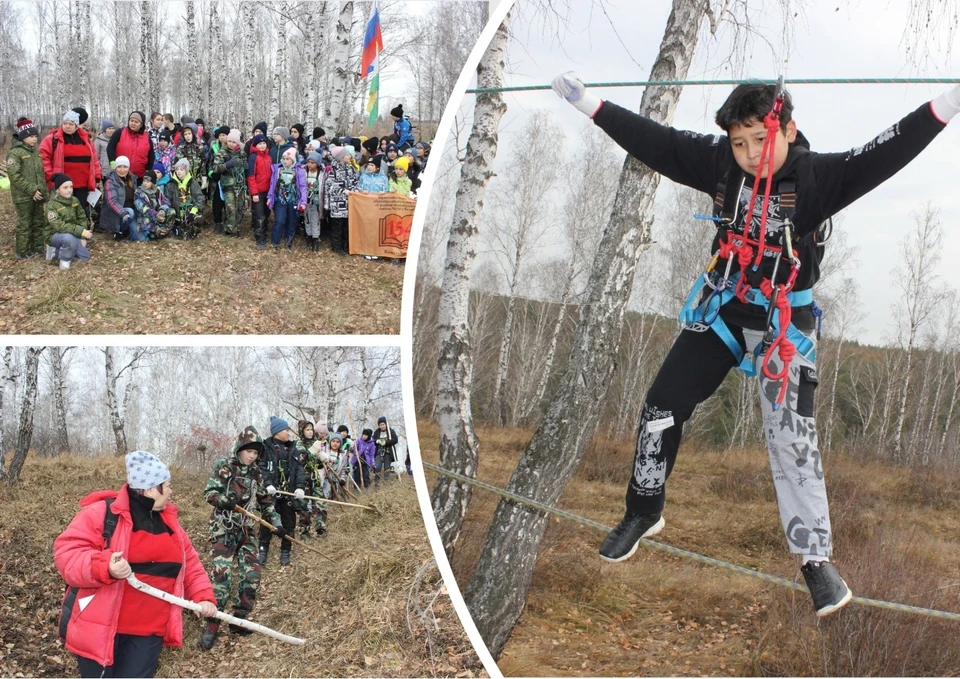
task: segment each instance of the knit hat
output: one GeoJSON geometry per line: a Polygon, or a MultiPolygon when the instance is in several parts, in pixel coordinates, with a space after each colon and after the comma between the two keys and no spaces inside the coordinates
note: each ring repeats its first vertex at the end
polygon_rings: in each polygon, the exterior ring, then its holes
{"type": "Polygon", "coordinates": [[[203,125],[205,124],[202,118],[196,118],[195,120],[195,124],[198,126],[203,125]]]}
{"type": "Polygon", "coordinates": [[[251,148],[256,147],[260,143],[267,143],[267,137],[263,134],[257,134],[252,137],[251,142],[251,148]]]}
{"type": "Polygon", "coordinates": [[[297,151],[295,147],[290,147],[285,150],[282,155],[281,159],[289,157],[295,162],[296,162],[297,151]]]}
{"type": "Polygon", "coordinates": [[[171,476],[169,468],[154,454],[144,451],[134,451],[125,456],[127,475],[127,483],[129,488],[137,490],[146,490],[160,485],[169,480],[171,476]]]}
{"type": "Polygon", "coordinates": [[[383,157],[382,155],[378,155],[367,159],[366,164],[372,164],[376,166],[378,170],[380,170],[383,157]]]}
{"type": "Polygon", "coordinates": [[[386,424],[387,422],[387,418],[384,416],[382,416],[378,418],[378,425],[381,424],[386,424]]]}
{"type": "Polygon", "coordinates": [[[183,165],[189,173],[190,165],[190,161],[186,158],[182,158],[176,162],[174,166],[174,170],[178,169],[183,165]]]}
{"type": "Polygon", "coordinates": [[[314,139],[308,142],[307,146],[311,148],[315,151],[319,151],[323,145],[318,139],[314,139]]]}
{"type": "Polygon", "coordinates": [[[161,177],[167,173],[166,166],[160,162],[156,162],[151,169],[158,174],[158,178],[161,177]]]}
{"type": "Polygon", "coordinates": [[[336,430],[338,434],[342,433],[346,433],[349,437],[349,430],[347,426],[342,424],[338,426],[337,430],[336,430]]]}
{"type": "Polygon", "coordinates": [[[286,420],[271,416],[270,421],[270,430],[271,436],[274,436],[278,433],[285,430],[290,429],[290,425],[286,420]]]}
{"type": "Polygon", "coordinates": [[[184,127],[188,124],[195,124],[195,120],[187,114],[181,116],[180,122],[184,127]]]}
{"type": "Polygon", "coordinates": [[[158,140],[167,140],[168,142],[172,141],[172,135],[170,131],[165,129],[160,132],[158,136],[158,140]]]}
{"type": "Polygon", "coordinates": [[[149,180],[151,183],[156,184],[158,180],[158,177],[155,170],[147,169],[144,173],[141,179],[141,186],[144,181],[149,180]]]}
{"type": "Polygon", "coordinates": [[[308,154],[307,159],[308,161],[312,160],[319,167],[323,167],[323,157],[317,152],[315,151],[308,154]]]}
{"type": "Polygon", "coordinates": [[[63,173],[56,173],[52,175],[51,180],[54,190],[58,190],[64,183],[68,182],[72,182],[72,179],[67,175],[63,173]]]}
{"type": "Polygon", "coordinates": [[[128,118],[128,122],[130,117],[136,115],[140,120],[141,128],[141,132],[146,121],[145,114],[139,111],[133,111],[128,118]]]}
{"type": "Polygon", "coordinates": [[[403,151],[404,156],[408,154],[412,157],[416,157],[416,151],[413,147],[409,147],[403,151]]]}
{"type": "Polygon", "coordinates": [[[230,130],[229,126],[224,125],[217,127],[214,131],[214,137],[218,137],[222,134],[229,136],[230,130]]]}
{"type": "Polygon", "coordinates": [[[117,156],[114,162],[114,167],[125,166],[129,168],[130,166],[130,162],[127,156],[117,156]]]}
{"type": "Polygon", "coordinates": [[[334,159],[339,161],[343,159],[347,156],[350,151],[345,147],[341,146],[331,146],[329,150],[331,155],[334,159]]]}
{"type": "Polygon", "coordinates": [[[362,141],[358,138],[354,138],[350,140],[350,144],[353,148],[356,153],[360,152],[362,148],[362,141]]]}
{"type": "Polygon", "coordinates": [[[116,127],[112,121],[108,120],[104,120],[101,124],[101,131],[105,132],[108,128],[112,127],[116,127]]]}
{"type": "Polygon", "coordinates": [[[404,114],[402,104],[399,104],[390,111],[390,115],[398,118],[402,118],[404,114]]]}
{"type": "Polygon", "coordinates": [[[373,434],[373,430],[369,428],[364,428],[361,433],[361,435],[366,435],[371,438],[373,434]]]}
{"type": "Polygon", "coordinates": [[[394,169],[401,169],[405,172],[407,172],[411,163],[410,159],[405,156],[397,159],[394,163],[394,169]]]}
{"type": "Polygon", "coordinates": [[[21,141],[30,136],[39,136],[39,130],[34,124],[32,120],[26,118],[22,118],[17,121],[17,136],[21,141]]]}
{"type": "Polygon", "coordinates": [[[363,148],[367,149],[371,154],[375,153],[379,144],[379,139],[376,137],[372,137],[365,140],[362,144],[363,148]]]}
{"type": "Polygon", "coordinates": [[[82,107],[76,107],[70,110],[77,113],[79,117],[79,125],[83,125],[89,118],[88,112],[82,107]]]}
{"type": "Polygon", "coordinates": [[[73,110],[68,110],[64,115],[61,122],[71,122],[78,126],[80,125],[80,114],[73,110]]]}
{"type": "Polygon", "coordinates": [[[297,123],[292,126],[291,125],[291,130],[297,130],[301,138],[304,136],[304,132],[305,130],[303,125],[299,123],[297,123]]]}
{"type": "Polygon", "coordinates": [[[241,141],[241,134],[239,129],[234,128],[229,131],[229,133],[227,137],[227,141],[239,144],[241,141]]]}
{"type": "Polygon", "coordinates": [[[266,121],[261,121],[254,125],[253,130],[260,130],[265,137],[268,129],[266,121]]]}
{"type": "Polygon", "coordinates": [[[321,127],[318,126],[313,129],[312,139],[317,140],[326,135],[325,130],[321,127]]]}
{"type": "Polygon", "coordinates": [[[280,126],[278,126],[273,129],[273,135],[281,135],[285,139],[290,138],[290,132],[288,128],[280,126]]]}
{"type": "Polygon", "coordinates": [[[340,444],[342,448],[343,441],[342,437],[338,434],[337,433],[333,433],[329,435],[328,440],[328,444],[332,443],[335,440],[340,443],[340,444]]]}
{"type": "Polygon", "coordinates": [[[388,153],[392,151],[395,152],[399,154],[399,150],[396,144],[394,143],[389,143],[387,147],[386,152],[388,153]]]}
{"type": "Polygon", "coordinates": [[[329,433],[329,430],[325,422],[317,422],[315,426],[315,430],[317,437],[322,439],[327,437],[329,433]]]}

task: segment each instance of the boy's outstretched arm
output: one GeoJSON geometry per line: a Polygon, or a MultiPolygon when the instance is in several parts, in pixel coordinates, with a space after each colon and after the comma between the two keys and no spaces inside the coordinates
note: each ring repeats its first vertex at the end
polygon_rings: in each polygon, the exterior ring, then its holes
{"type": "Polygon", "coordinates": [[[590,118],[619,145],[631,155],[655,171],[677,182],[712,195],[716,190],[718,158],[730,153],[726,139],[687,131],[680,131],[601,99],[586,88],[579,74],[568,72],[554,78],[551,89],[590,118]]]}
{"type": "Polygon", "coordinates": [[[824,219],[835,214],[897,173],[918,156],[945,127],[948,121],[960,112],[960,85],[924,104],[862,146],[843,153],[818,154],[813,161],[820,207],[824,219]]]}

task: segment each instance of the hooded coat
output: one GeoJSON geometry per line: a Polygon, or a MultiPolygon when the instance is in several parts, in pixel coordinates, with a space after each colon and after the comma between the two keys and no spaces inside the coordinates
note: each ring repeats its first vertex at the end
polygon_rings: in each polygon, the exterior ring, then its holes
{"type": "MultiPolygon", "coordinates": [[[[69,587],[78,588],[66,621],[61,620],[61,626],[66,626],[65,647],[71,652],[105,666],[114,664],[114,644],[122,599],[132,589],[126,581],[114,579],[108,572],[112,552],[128,552],[133,528],[129,495],[125,483],[119,491],[100,491],[92,493],[80,501],[81,510],[54,543],[54,562],[61,576],[69,587]],[[104,545],[103,532],[107,498],[115,498],[110,510],[117,515],[117,525],[109,546],[104,545]]],[[[182,550],[182,564],[174,585],[173,595],[197,601],[217,602],[206,570],[188,536],[178,522],[178,507],[168,501],[158,515],[172,531],[182,550]]],[[[171,606],[163,640],[165,646],[182,647],[183,630],[182,613],[179,607],[171,606]]]]}

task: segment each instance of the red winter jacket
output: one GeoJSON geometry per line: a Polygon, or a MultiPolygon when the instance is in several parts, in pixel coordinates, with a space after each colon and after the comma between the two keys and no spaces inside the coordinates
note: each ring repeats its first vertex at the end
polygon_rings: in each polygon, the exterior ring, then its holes
{"type": "Polygon", "coordinates": [[[42,159],[45,174],[49,188],[53,188],[51,177],[57,173],[64,173],[71,177],[75,188],[92,190],[96,188],[96,182],[101,179],[101,170],[97,153],[87,132],[83,128],[78,128],[76,133],[83,142],[83,145],[65,144],[63,128],[59,127],[43,139],[39,146],[39,153],[42,159]],[[84,159],[82,163],[73,162],[65,163],[65,151],[70,151],[70,156],[78,156],[84,159]]]}
{"type": "MultiPolygon", "coordinates": [[[[113,579],[107,570],[112,552],[120,551],[127,555],[133,526],[130,511],[130,500],[126,484],[118,491],[97,491],[80,500],[82,509],[54,542],[54,561],[67,586],[79,588],[67,626],[65,647],[71,652],[105,666],[114,664],[113,649],[121,603],[125,590],[130,587],[125,581],[113,579]],[[102,535],[106,510],[105,498],[116,498],[110,510],[118,516],[117,525],[109,548],[105,548],[102,535]]],[[[169,502],[159,514],[180,540],[184,560],[173,593],[177,596],[196,601],[216,602],[211,583],[196,551],[177,519],[178,508],[169,502]]],[[[178,606],[171,606],[163,642],[166,646],[182,647],[182,613],[178,606]]]]}
{"type": "Polygon", "coordinates": [[[261,193],[268,193],[270,189],[272,170],[273,166],[269,150],[261,151],[256,148],[252,148],[248,158],[247,175],[247,181],[249,192],[251,196],[261,193]]]}
{"type": "MultiPolygon", "coordinates": [[[[114,133],[117,141],[114,151],[115,155],[110,160],[114,160],[120,156],[126,156],[130,162],[130,172],[140,179],[146,170],[151,168],[154,158],[154,152],[151,146],[149,134],[145,132],[133,133],[127,126],[114,133]]],[[[108,146],[108,154],[110,150],[108,146]]]]}

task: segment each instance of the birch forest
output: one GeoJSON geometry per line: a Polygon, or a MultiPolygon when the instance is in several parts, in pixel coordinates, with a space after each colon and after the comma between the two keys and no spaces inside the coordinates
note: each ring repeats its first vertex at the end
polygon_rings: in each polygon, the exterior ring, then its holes
{"type": "MultiPolygon", "coordinates": [[[[365,123],[366,82],[359,77],[363,33],[373,2],[182,0],[168,2],[138,1],[47,0],[0,3],[0,124],[11,125],[23,115],[46,127],[57,125],[64,110],[83,105],[96,125],[102,120],[124,121],[131,110],[166,112],[203,118],[209,125],[226,121],[248,131],[258,121],[287,125],[300,121],[309,129],[318,124],[331,133],[357,133],[365,123]]],[[[384,0],[379,3],[384,47],[380,57],[381,83],[380,117],[390,124],[389,109],[402,102],[419,138],[430,139],[461,69],[485,21],[486,3],[472,1],[417,3],[421,11],[411,13],[409,0],[384,0]]]]}
{"type": "Polygon", "coordinates": [[[331,430],[344,423],[354,437],[364,428],[375,428],[378,417],[385,416],[402,441],[397,453],[403,455],[405,436],[401,399],[399,352],[393,348],[322,347],[234,348],[131,347],[5,347],[0,378],[0,477],[10,474],[14,482],[28,450],[45,457],[68,453],[88,456],[123,455],[135,449],[145,449],[176,465],[203,470],[228,451],[238,432],[250,424],[267,433],[270,415],[287,419],[295,429],[298,419],[327,423],[331,430]]]}

